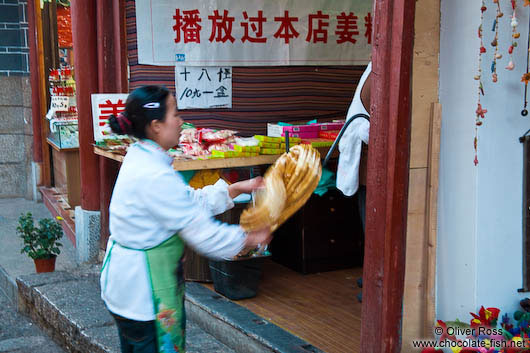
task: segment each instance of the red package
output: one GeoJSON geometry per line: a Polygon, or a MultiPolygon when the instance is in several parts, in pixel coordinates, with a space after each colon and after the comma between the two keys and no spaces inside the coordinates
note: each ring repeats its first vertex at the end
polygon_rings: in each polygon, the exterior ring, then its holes
{"type": "Polygon", "coordinates": [[[207,149],[210,152],[214,150],[221,151],[230,151],[231,149],[230,145],[229,145],[222,143],[213,143],[215,144],[210,144],[207,149]]]}
{"type": "Polygon", "coordinates": [[[216,131],[212,129],[202,128],[204,129],[199,129],[199,141],[201,142],[212,143],[216,143],[224,141],[229,138],[233,137],[236,133],[235,131],[229,130],[220,130],[216,131]]]}
{"type": "Polygon", "coordinates": [[[184,143],[186,144],[182,144],[178,145],[183,149],[184,154],[191,156],[199,156],[208,155],[209,153],[208,151],[204,149],[202,145],[198,143],[184,143]]]}
{"type": "Polygon", "coordinates": [[[199,141],[197,131],[197,129],[193,128],[189,128],[187,129],[183,129],[180,136],[179,141],[181,144],[188,143],[198,143],[199,141]]]}
{"type": "Polygon", "coordinates": [[[339,131],[337,130],[334,130],[330,131],[319,131],[319,136],[317,137],[325,139],[334,140],[336,139],[339,133],[339,131]]]}
{"type": "Polygon", "coordinates": [[[57,25],[58,41],[59,47],[64,48],[69,48],[73,47],[72,35],[71,26],[71,21],[70,8],[66,7],[58,6],[57,9],[57,25]]]}

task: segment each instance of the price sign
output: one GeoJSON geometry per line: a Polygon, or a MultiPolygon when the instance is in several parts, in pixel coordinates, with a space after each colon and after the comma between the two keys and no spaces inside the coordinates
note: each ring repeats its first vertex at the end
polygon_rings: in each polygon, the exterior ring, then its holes
{"type": "Polygon", "coordinates": [[[175,68],[175,72],[177,93],[176,97],[178,109],[217,108],[232,108],[232,67],[190,67],[184,66],[175,68]]]}
{"type": "Polygon", "coordinates": [[[69,108],[69,97],[65,96],[52,96],[51,99],[51,107],[50,109],[57,112],[67,112],[69,108]]]}

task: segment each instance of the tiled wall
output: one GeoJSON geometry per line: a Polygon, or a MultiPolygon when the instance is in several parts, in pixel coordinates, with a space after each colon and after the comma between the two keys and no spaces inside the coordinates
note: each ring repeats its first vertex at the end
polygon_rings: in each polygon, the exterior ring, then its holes
{"type": "Polygon", "coordinates": [[[27,0],[0,0],[0,76],[29,75],[29,49],[27,37],[28,32],[27,13],[27,0]]]}

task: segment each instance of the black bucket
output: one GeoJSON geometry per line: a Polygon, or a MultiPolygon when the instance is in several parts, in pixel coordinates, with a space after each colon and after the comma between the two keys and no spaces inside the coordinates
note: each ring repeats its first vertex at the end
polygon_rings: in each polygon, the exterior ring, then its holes
{"type": "Polygon", "coordinates": [[[235,300],[251,298],[256,296],[262,272],[263,261],[267,257],[261,256],[259,257],[252,257],[247,259],[230,261],[216,261],[210,260],[209,265],[215,291],[230,299],[235,300]]]}

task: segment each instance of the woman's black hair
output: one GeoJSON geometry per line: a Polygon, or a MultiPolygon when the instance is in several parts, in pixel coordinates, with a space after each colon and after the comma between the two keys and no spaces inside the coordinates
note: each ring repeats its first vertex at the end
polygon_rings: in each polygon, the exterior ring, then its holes
{"type": "Polygon", "coordinates": [[[165,87],[157,86],[143,86],[130,93],[127,99],[124,112],[117,115],[119,116],[111,115],[109,118],[109,125],[114,133],[122,135],[126,134],[134,136],[141,139],[146,137],[146,128],[152,120],[158,120],[163,121],[166,114],[166,102],[167,98],[170,93],[165,87]]]}

